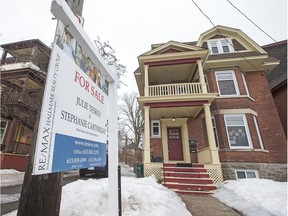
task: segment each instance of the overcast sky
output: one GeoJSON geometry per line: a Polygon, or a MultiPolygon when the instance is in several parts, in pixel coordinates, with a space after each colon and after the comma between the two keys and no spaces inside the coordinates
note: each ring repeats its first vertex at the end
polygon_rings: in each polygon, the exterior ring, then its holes
{"type": "MultiPolygon", "coordinates": [[[[85,19],[84,29],[93,41],[98,35],[102,41],[109,41],[110,45],[116,50],[116,54],[119,59],[121,64],[127,66],[128,73],[127,78],[131,87],[136,90],[136,83],[134,79],[133,73],[138,66],[137,56],[149,50],[152,43],[162,43],[172,40],[182,42],[197,41],[201,33],[213,27],[209,21],[198,9],[191,0],[84,0],[83,16],[85,19]]],[[[53,40],[56,26],[56,21],[52,19],[52,15],[50,11],[51,0],[1,0],[0,5],[0,44],[10,43],[22,40],[35,39],[39,39],[49,47],[53,40]]],[[[277,41],[287,39],[287,0],[229,0],[267,33],[277,41]]],[[[274,42],[229,4],[228,0],[194,0],[203,11],[212,21],[216,25],[223,25],[240,29],[260,45],[266,45],[274,42]]]]}

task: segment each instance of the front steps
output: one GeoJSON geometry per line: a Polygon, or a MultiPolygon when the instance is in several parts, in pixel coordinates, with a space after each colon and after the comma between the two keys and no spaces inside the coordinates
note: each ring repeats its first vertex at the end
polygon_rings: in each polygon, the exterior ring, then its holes
{"type": "Polygon", "coordinates": [[[213,194],[214,190],[216,190],[216,187],[213,182],[203,164],[170,164],[164,163],[163,168],[164,178],[163,185],[177,193],[187,195],[191,194],[198,195],[204,195],[213,194]]]}

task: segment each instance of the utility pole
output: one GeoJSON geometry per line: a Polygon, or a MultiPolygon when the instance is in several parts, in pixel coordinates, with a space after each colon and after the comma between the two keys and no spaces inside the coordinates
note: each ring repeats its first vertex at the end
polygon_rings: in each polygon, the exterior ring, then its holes
{"type": "MultiPolygon", "coordinates": [[[[36,216],[58,216],[60,212],[60,208],[62,188],[62,179],[63,175],[61,172],[41,175],[31,175],[33,170],[33,164],[35,152],[38,130],[40,115],[40,109],[37,115],[37,119],[34,128],[33,135],[34,133],[33,141],[31,145],[30,150],[28,165],[26,170],[22,187],[21,195],[18,208],[17,216],[29,216],[27,215],[36,216]]],[[[65,0],[73,12],[78,15],[82,16],[82,12],[84,0],[65,0]]],[[[43,96],[43,90],[42,93],[43,96]]]]}
{"type": "Polygon", "coordinates": [[[70,7],[74,14],[76,14],[80,16],[82,16],[83,6],[84,0],[65,0],[67,3],[69,7],[70,7]]]}

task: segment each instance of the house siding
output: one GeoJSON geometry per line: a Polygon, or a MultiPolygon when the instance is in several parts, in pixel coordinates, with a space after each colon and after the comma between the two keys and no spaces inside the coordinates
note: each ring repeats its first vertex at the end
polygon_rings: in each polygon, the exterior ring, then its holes
{"type": "Polygon", "coordinates": [[[188,129],[188,133],[189,139],[195,139],[196,141],[197,149],[200,150],[204,148],[208,147],[207,134],[206,132],[204,120],[203,115],[199,115],[198,118],[194,119],[193,118],[189,118],[187,123],[188,129]],[[204,132],[205,130],[205,133],[202,132],[204,132]]]}
{"type": "Polygon", "coordinates": [[[273,91],[273,95],[275,104],[277,108],[278,112],[286,137],[287,139],[287,82],[286,84],[277,89],[278,90],[273,91]]]}
{"type": "Polygon", "coordinates": [[[247,81],[249,86],[256,86],[250,90],[251,97],[255,99],[255,110],[258,114],[257,119],[259,127],[260,133],[261,133],[264,147],[269,151],[269,163],[287,163],[287,143],[286,139],[276,107],[265,76],[260,72],[255,72],[247,74],[247,81]]]}
{"type": "Polygon", "coordinates": [[[163,152],[162,154],[163,149],[162,144],[162,138],[151,138],[150,141],[151,154],[155,157],[163,157],[163,152]]]}

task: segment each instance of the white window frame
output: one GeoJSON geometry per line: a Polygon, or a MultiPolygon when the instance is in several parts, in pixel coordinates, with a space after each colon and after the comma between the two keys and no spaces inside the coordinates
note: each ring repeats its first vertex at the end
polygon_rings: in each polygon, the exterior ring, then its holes
{"type": "Polygon", "coordinates": [[[216,140],[215,138],[215,142],[217,143],[215,143],[217,148],[219,149],[219,140],[218,136],[216,123],[215,118],[213,115],[211,119],[212,121],[212,125],[216,140]]]}
{"type": "Polygon", "coordinates": [[[204,74],[204,80],[207,88],[207,92],[210,93],[210,91],[208,79],[207,74],[204,74]]]}
{"type": "MultiPolygon", "coordinates": [[[[6,122],[6,124],[2,135],[1,136],[0,144],[4,143],[3,142],[3,138],[4,139],[7,128],[8,124],[8,121],[4,120],[1,120],[1,122],[6,122]]],[[[2,129],[2,128],[1,127],[1,129],[2,129]]]]}
{"type": "Polygon", "coordinates": [[[220,96],[233,96],[240,95],[239,90],[238,83],[236,78],[235,71],[233,70],[224,70],[222,71],[215,71],[215,76],[216,78],[218,91],[220,96]],[[236,94],[221,94],[220,88],[219,85],[219,81],[227,80],[231,80],[229,79],[219,79],[217,75],[221,74],[225,74],[223,73],[231,73],[232,77],[232,81],[233,81],[236,92],[236,94]]]}
{"type": "Polygon", "coordinates": [[[256,129],[257,134],[259,141],[259,142],[261,149],[265,150],[263,149],[265,149],[263,143],[260,132],[258,124],[256,117],[256,116],[253,115],[253,118],[256,129]]]}
{"type": "Polygon", "coordinates": [[[241,73],[244,84],[245,90],[246,90],[246,94],[250,97],[249,89],[248,88],[245,75],[242,73],[241,73]]]}
{"type": "Polygon", "coordinates": [[[227,136],[228,141],[229,143],[229,147],[232,149],[252,149],[253,147],[253,146],[249,129],[247,121],[246,116],[245,114],[225,114],[224,117],[225,125],[227,136]],[[248,144],[248,146],[232,146],[230,141],[229,136],[228,127],[231,126],[244,126],[247,138],[248,144]],[[234,117],[236,116],[241,116],[243,120],[244,125],[227,125],[227,122],[226,117],[234,117]]]}
{"type": "Polygon", "coordinates": [[[210,54],[213,55],[221,54],[225,53],[229,53],[234,52],[234,49],[232,45],[232,40],[229,38],[219,38],[217,39],[212,39],[207,41],[208,47],[210,51],[210,54]],[[216,46],[218,50],[218,52],[217,53],[213,53],[212,46],[213,41],[215,44],[216,42],[216,46]],[[224,52],[222,42],[226,43],[228,47],[229,51],[230,52],[224,52]]]}
{"type": "Polygon", "coordinates": [[[255,178],[259,178],[259,175],[258,170],[243,169],[236,169],[235,171],[235,175],[237,180],[242,178],[238,178],[237,172],[244,172],[245,174],[245,179],[253,179],[251,178],[247,178],[248,175],[247,174],[248,172],[252,172],[255,173],[255,178]]]}
{"type": "Polygon", "coordinates": [[[151,137],[157,137],[157,138],[161,137],[161,131],[160,120],[151,120],[151,137]],[[158,124],[158,128],[159,134],[155,134],[153,128],[154,130],[154,128],[153,124],[156,123],[158,124]]]}

